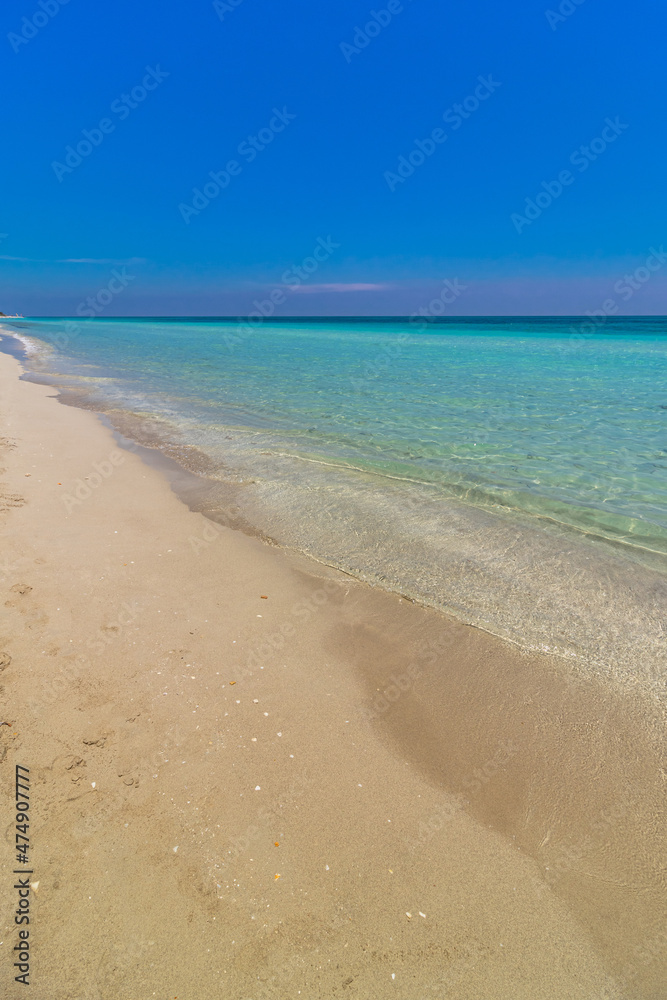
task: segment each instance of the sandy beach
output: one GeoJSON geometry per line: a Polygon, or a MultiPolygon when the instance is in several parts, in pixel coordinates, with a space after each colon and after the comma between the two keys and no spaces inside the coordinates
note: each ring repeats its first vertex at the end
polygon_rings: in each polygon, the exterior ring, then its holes
{"type": "Polygon", "coordinates": [[[31,994],[35,1000],[179,1000],[355,997],[361,1000],[511,1000],[661,1000],[667,964],[660,705],[591,678],[564,659],[529,654],[484,632],[290,553],[190,510],[171,487],[168,462],[148,463],[90,412],[59,404],[52,387],[19,381],[20,361],[0,354],[2,441],[0,504],[2,617],[0,754],[6,834],[2,860],[2,996],[24,996],[11,971],[15,944],[14,766],[30,768],[31,994]]]}

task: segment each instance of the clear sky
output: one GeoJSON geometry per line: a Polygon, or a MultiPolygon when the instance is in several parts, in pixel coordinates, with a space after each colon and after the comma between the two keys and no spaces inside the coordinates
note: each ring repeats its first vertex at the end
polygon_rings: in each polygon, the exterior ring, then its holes
{"type": "Polygon", "coordinates": [[[283,315],[407,314],[440,298],[444,314],[581,314],[611,299],[623,313],[667,313],[667,259],[652,257],[650,278],[625,282],[667,238],[665,48],[667,16],[664,0],[585,0],[442,3],[431,0],[353,0],[270,2],[266,0],[116,0],[112,3],[52,0],[7,0],[0,12],[3,85],[0,236],[0,309],[30,315],[70,315],[113,282],[105,315],[243,315],[276,291],[271,308],[283,315]]]}

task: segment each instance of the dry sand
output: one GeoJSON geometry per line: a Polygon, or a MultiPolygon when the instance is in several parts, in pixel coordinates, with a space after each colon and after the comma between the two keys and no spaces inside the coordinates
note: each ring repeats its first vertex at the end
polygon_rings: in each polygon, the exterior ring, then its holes
{"type": "Polygon", "coordinates": [[[501,640],[220,525],[187,508],[162,473],[119,444],[94,414],[58,404],[52,388],[19,381],[20,363],[0,354],[3,432],[0,501],[0,627],[1,675],[0,784],[6,833],[2,859],[0,994],[37,1000],[180,1000],[344,997],[407,1000],[561,1000],[664,999],[667,964],[659,722],[656,707],[586,679],[564,660],[526,655],[501,640]],[[31,866],[38,889],[30,894],[30,993],[13,979],[15,927],[14,765],[31,768],[31,866]]]}

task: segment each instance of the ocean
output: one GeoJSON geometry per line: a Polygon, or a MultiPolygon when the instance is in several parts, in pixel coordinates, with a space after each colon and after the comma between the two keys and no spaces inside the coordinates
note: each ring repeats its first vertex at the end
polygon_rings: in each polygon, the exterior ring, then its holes
{"type": "Polygon", "coordinates": [[[3,329],[24,340],[28,377],[60,385],[74,403],[104,412],[126,436],[167,452],[214,487],[208,494],[212,516],[236,518],[286,548],[298,550],[361,579],[438,608],[533,651],[552,652],[634,684],[639,677],[654,693],[660,685],[667,586],[667,318],[609,319],[601,328],[582,318],[453,319],[417,325],[400,319],[288,320],[259,322],[253,326],[230,319],[3,320],[3,329]]]}

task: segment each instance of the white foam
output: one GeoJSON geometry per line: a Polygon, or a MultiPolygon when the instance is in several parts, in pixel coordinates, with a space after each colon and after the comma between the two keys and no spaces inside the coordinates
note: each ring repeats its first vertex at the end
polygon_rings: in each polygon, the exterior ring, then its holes
{"type": "Polygon", "coordinates": [[[25,349],[28,354],[38,354],[40,349],[36,342],[25,336],[2,326],[0,326],[0,332],[14,338],[22,343],[25,349]]]}

